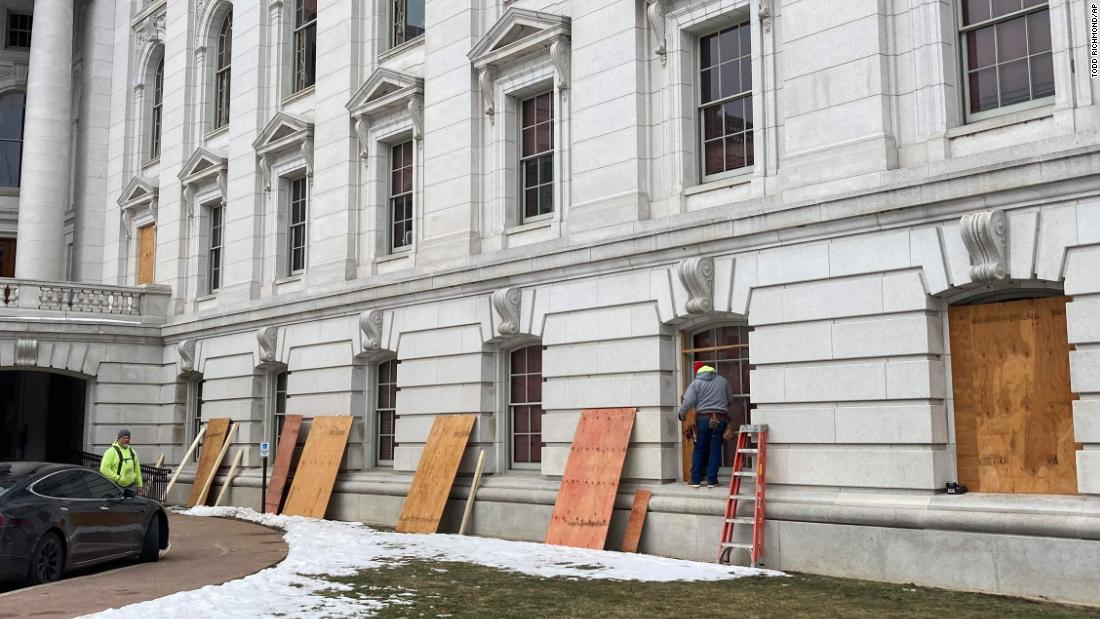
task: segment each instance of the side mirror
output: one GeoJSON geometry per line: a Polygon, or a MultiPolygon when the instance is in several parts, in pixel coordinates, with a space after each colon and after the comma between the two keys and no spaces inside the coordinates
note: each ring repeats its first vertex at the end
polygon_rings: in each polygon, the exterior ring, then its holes
{"type": "Polygon", "coordinates": [[[136,493],[133,489],[129,488],[123,488],[123,497],[127,499],[136,497],[136,493]]]}

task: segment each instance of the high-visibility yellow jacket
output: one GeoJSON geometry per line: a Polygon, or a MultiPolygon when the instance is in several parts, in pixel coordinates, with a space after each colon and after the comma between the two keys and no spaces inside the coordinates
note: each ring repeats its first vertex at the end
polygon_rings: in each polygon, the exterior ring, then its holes
{"type": "Polygon", "coordinates": [[[116,441],[105,451],[100,464],[100,472],[109,479],[123,487],[131,487],[142,488],[143,484],[140,467],[136,451],[128,446],[123,447],[116,441]]]}

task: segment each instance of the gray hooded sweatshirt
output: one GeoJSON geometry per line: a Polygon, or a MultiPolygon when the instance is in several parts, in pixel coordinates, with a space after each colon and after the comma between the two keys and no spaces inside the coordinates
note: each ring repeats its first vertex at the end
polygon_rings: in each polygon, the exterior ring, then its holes
{"type": "Polygon", "coordinates": [[[716,412],[728,415],[730,399],[730,387],[725,378],[712,371],[698,373],[685,392],[683,403],[678,410],[678,418],[683,420],[688,411],[693,408],[699,413],[707,413],[716,412]]]}

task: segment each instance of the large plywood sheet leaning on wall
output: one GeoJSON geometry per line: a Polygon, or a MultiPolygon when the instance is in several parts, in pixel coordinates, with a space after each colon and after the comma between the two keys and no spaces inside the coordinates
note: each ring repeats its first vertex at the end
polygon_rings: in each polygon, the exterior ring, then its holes
{"type": "Polygon", "coordinates": [[[353,422],[353,416],[322,416],[313,418],[305,445],[282,514],[324,518],[353,422]]]}
{"type": "Polygon", "coordinates": [[[216,474],[216,468],[220,462],[216,462],[226,439],[230,423],[229,418],[214,418],[207,423],[204,440],[201,446],[199,461],[188,502],[188,506],[194,506],[205,503],[209,479],[216,474]]]}
{"type": "Polygon", "coordinates": [[[420,533],[436,533],[475,420],[476,415],[441,415],[436,417],[416,469],[409,494],[403,506],[396,528],[397,532],[420,533]]]}
{"type": "Polygon", "coordinates": [[[285,418],[277,446],[271,477],[269,481],[264,502],[266,513],[278,513],[282,500],[302,422],[304,416],[288,414],[285,418]]]}
{"type": "Polygon", "coordinates": [[[588,409],[583,411],[577,427],[546,537],[545,543],[602,550],[605,546],[608,530],[636,412],[634,408],[588,409]]]}
{"type": "Polygon", "coordinates": [[[1066,296],[955,307],[949,309],[955,421],[959,482],[978,492],[1013,493],[1077,494],[1076,462],[1069,367],[1069,349],[1066,325],[1066,296]]]}

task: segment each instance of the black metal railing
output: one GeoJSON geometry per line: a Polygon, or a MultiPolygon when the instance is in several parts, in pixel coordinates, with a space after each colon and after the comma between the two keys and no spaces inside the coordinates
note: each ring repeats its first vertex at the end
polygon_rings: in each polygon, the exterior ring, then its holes
{"type": "MultiPolygon", "coordinates": [[[[160,501],[171,474],[171,469],[158,467],[151,465],[141,464],[143,487],[141,494],[145,497],[160,501]]],[[[87,468],[98,470],[103,457],[94,453],[79,451],[81,465],[87,468]]]]}

